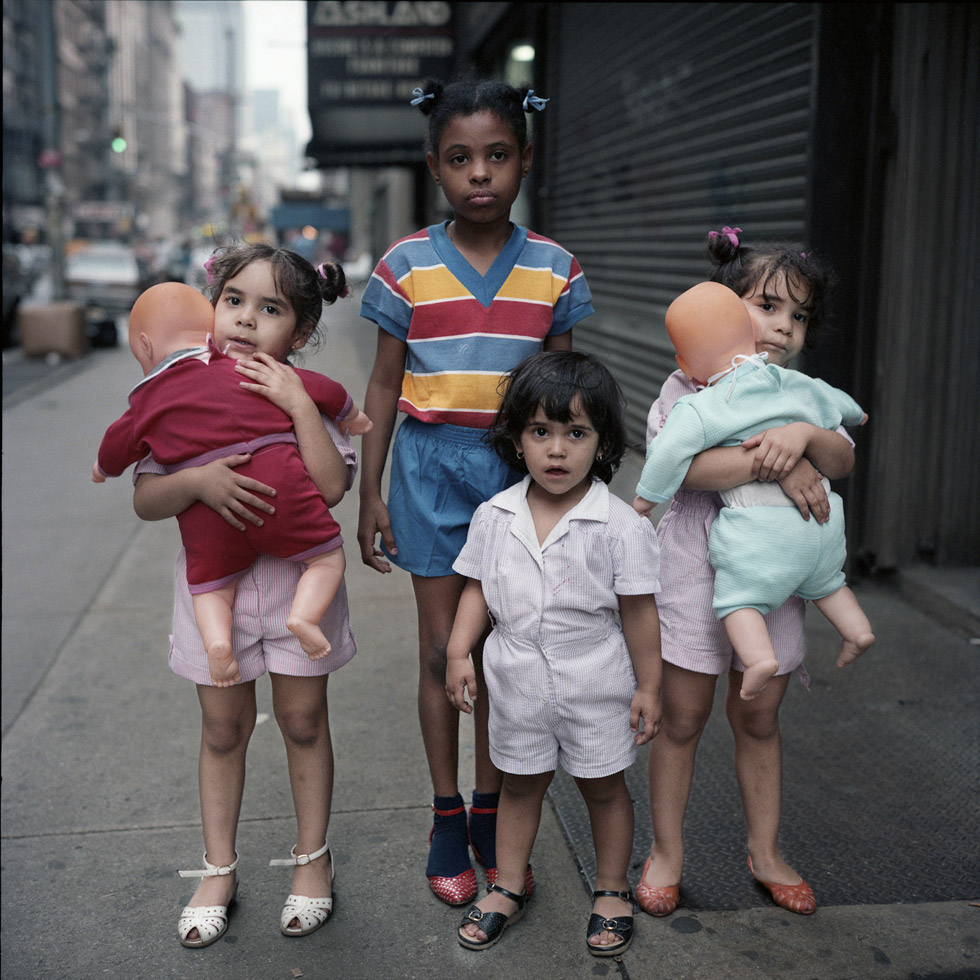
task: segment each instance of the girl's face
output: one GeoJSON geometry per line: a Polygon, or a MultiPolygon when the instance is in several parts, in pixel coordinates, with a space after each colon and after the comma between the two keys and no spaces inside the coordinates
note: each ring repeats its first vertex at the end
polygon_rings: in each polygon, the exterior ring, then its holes
{"type": "Polygon", "coordinates": [[[459,115],[449,121],[442,133],[437,155],[427,153],[427,162],[433,177],[442,190],[456,217],[476,223],[487,223],[501,219],[508,220],[511,207],[530,168],[532,149],[528,144],[521,153],[513,129],[492,111],[482,110],[470,115],[459,115]]]}
{"type": "MultiPolygon", "coordinates": [[[[784,275],[780,273],[770,280],[764,291],[764,280],[758,281],[750,292],[741,297],[759,331],[759,339],[756,344],[756,353],[768,352],[769,362],[783,367],[801,352],[804,343],[810,312],[804,301],[796,301],[790,294],[784,275]]],[[[802,293],[803,289],[797,289],[793,292],[802,293]]]]}
{"type": "Polygon", "coordinates": [[[569,422],[560,422],[550,419],[540,404],[526,425],[516,446],[524,455],[524,460],[534,483],[555,497],[582,495],[591,483],[590,472],[599,449],[599,435],[583,410],[579,399],[575,399],[570,407],[571,413],[569,422]]]}
{"type": "Polygon", "coordinates": [[[218,348],[237,360],[262,351],[282,362],[290,352],[305,345],[308,333],[297,329],[296,315],[291,305],[277,290],[271,262],[259,260],[248,264],[234,277],[226,280],[215,306],[214,339],[218,348]]]}

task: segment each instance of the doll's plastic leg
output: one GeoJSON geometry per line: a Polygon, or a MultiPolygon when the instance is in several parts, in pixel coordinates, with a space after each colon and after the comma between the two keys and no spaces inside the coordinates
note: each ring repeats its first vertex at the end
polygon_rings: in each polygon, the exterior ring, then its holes
{"type": "Polygon", "coordinates": [[[241,682],[241,677],[232,647],[232,610],[235,594],[235,586],[231,585],[211,592],[192,595],[196,622],[206,649],[211,680],[215,686],[226,687],[241,682]]]}
{"type": "Polygon", "coordinates": [[[829,595],[814,602],[818,609],[838,631],[843,638],[837,662],[838,667],[842,667],[852,663],[874,644],[875,638],[870,623],[853,593],[846,585],[829,595]]]}
{"type": "Polygon", "coordinates": [[[307,563],[307,567],[300,579],[287,621],[287,628],[296,635],[304,652],[313,660],[320,659],[330,654],[331,646],[319,626],[319,622],[336,595],[344,575],[346,564],[342,547],[313,558],[307,563]]]}
{"type": "Polygon", "coordinates": [[[740,697],[744,700],[751,700],[762,691],[778,670],[778,662],[762,615],[756,609],[745,608],[736,610],[725,617],[723,623],[729,638],[745,669],[743,675],[740,697]]]}

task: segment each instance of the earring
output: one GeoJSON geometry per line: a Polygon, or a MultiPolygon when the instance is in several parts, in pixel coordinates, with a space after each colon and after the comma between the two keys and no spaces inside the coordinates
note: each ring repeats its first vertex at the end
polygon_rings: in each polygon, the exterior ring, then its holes
{"type": "Polygon", "coordinates": [[[518,459],[522,459],[524,458],[524,454],[522,450],[516,450],[516,455],[518,459]]]}
{"type": "Polygon", "coordinates": [[[603,458],[603,454],[601,451],[597,453],[596,457],[597,461],[601,462],[603,458]]]}

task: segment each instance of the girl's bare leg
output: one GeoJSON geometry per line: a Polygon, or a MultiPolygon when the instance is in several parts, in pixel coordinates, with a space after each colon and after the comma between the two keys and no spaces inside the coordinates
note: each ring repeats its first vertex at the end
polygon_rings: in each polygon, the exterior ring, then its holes
{"type": "Polygon", "coordinates": [[[648,762],[649,790],[654,839],[650,854],[650,864],[644,879],[648,885],[661,888],[677,885],[681,880],[684,857],[683,825],[691,789],[697,747],[711,711],[717,679],[715,675],[697,673],[664,661],[662,679],[663,725],[658,737],[650,743],[648,762]]]}
{"type": "Polygon", "coordinates": [[[748,849],[757,876],[771,882],[797,884],[803,879],[784,861],[778,847],[778,834],[781,812],[782,757],[778,717],[779,708],[788,686],[790,673],[775,677],[762,693],[752,701],[744,701],[738,692],[742,682],[739,671],[732,670],[729,675],[726,711],[734,738],[735,769],[745,816],[748,838],[748,849]]]}
{"type": "Polygon", "coordinates": [[[306,569],[300,577],[287,621],[287,628],[297,637],[304,652],[312,660],[320,659],[330,654],[331,646],[319,626],[320,621],[336,595],[344,576],[346,565],[343,549],[339,547],[308,560],[306,569]]]}
{"type": "MultiPolygon", "coordinates": [[[[418,696],[418,707],[421,730],[435,796],[452,797],[458,793],[458,736],[459,714],[446,697],[445,686],[448,642],[456,610],[465,580],[462,576],[425,577],[412,575],[418,613],[420,661],[418,696]]],[[[482,648],[473,654],[478,673],[479,694],[474,715],[476,730],[477,760],[476,788],[479,792],[494,793],[500,790],[501,773],[490,763],[487,742],[488,700],[482,674],[482,648]]]]}
{"type": "MultiPolygon", "coordinates": [[[[224,866],[233,863],[236,853],[236,837],[245,779],[245,759],[248,743],[255,725],[256,709],[254,681],[223,689],[199,685],[197,689],[202,711],[202,731],[199,764],[199,784],[203,833],[207,859],[212,865],[224,866]]],[[[237,879],[236,871],[226,876],[215,876],[202,879],[188,904],[193,907],[227,905],[233,896],[237,879]]],[[[197,930],[191,930],[188,939],[198,939],[197,930]]]]}
{"type": "Polygon", "coordinates": [[[216,687],[228,687],[240,683],[241,677],[232,647],[232,610],[236,589],[235,584],[209,592],[192,595],[192,600],[196,623],[206,650],[211,680],[216,687]]]}
{"type": "MultiPolygon", "coordinates": [[[[575,778],[588,810],[596,856],[596,873],[595,890],[628,891],[627,872],[633,844],[634,822],[633,804],[626,785],[623,771],[610,776],[596,779],[575,778]]],[[[595,900],[593,912],[606,918],[632,915],[632,904],[616,897],[604,896],[595,900]]],[[[621,943],[622,937],[611,932],[603,931],[589,937],[588,942],[596,947],[621,943]]]]}
{"type": "MultiPolygon", "coordinates": [[[[525,776],[503,773],[497,819],[497,885],[517,895],[522,895],[525,887],[525,874],[539,825],[544,795],[554,776],[554,771],[525,776]]],[[[482,911],[499,911],[510,917],[515,911],[515,902],[496,892],[489,892],[477,904],[482,911]]],[[[482,942],[487,935],[472,921],[461,927],[467,935],[482,942]]]]}
{"type": "Polygon", "coordinates": [[[775,674],[779,666],[763,616],[756,609],[744,608],[730,613],[722,621],[729,639],[745,669],[742,675],[740,696],[745,700],[751,700],[763,690],[775,674]]]}
{"type": "MultiPolygon", "coordinates": [[[[285,744],[290,783],[297,819],[296,854],[310,854],[321,848],[326,840],[332,802],[334,763],[327,702],[327,675],[316,677],[298,677],[271,673],[274,712],[285,744]]],[[[312,898],[332,897],[330,856],[325,855],[307,864],[294,867],[290,892],[312,898]]],[[[298,920],[293,920],[289,925],[299,927],[298,920]]]]}
{"type": "Polygon", "coordinates": [[[851,664],[867,650],[876,641],[870,623],[853,593],[846,585],[831,594],[814,602],[819,610],[841,634],[842,642],[836,666],[842,667],[851,664]]]}

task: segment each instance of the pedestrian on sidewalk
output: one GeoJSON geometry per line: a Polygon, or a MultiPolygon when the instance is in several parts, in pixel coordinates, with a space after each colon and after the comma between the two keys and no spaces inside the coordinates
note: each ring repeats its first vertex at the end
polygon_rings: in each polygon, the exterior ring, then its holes
{"type": "MultiPolygon", "coordinates": [[[[484,438],[499,404],[498,384],[524,357],[541,350],[571,349],[571,327],[593,312],[587,283],[575,258],[556,243],[510,221],[510,211],[533,159],[524,113],[544,108],[544,100],[496,81],[442,83],[429,79],[412,100],[429,118],[427,163],[454,216],[394,243],[379,263],[363,295],[362,315],[378,325],[378,346],[363,408],[375,424],[362,443],[359,531],[362,561],[382,574],[391,571],[389,560],[412,574],[419,628],[419,717],[434,793],[434,816],[426,874],[432,892],[453,906],[473,900],[477,889],[469,845],[492,881],[496,875],[496,818],[501,778],[488,753],[486,703],[478,702],[475,718],[476,771],[472,807],[468,814],[457,783],[459,717],[445,697],[446,650],[464,579],[452,570],[476,507],[521,477],[495,454],[484,438]],[[395,438],[388,501],[381,496],[382,476],[398,410],[407,415],[395,438]]],[[[482,677],[480,644],[474,648],[475,671],[482,677]]]]}
{"type": "MultiPolygon", "coordinates": [[[[779,485],[804,518],[827,522],[830,504],[820,476],[838,480],[850,474],[854,461],[853,444],[843,429],[827,430],[797,422],[767,432],[767,446],[712,447],[696,456],[657,529],[662,554],[663,586],[658,596],[663,642],[663,731],[649,751],[649,787],[654,840],[635,893],[642,909],[655,917],[669,915],[677,907],[684,856],[683,824],[692,782],[697,747],[711,711],[718,675],[728,674],[726,712],[734,737],[735,766],[748,834],[749,868],[780,906],[801,914],[813,913],[817,903],[811,888],[781,855],[777,841],[781,810],[782,756],[778,714],[791,674],[798,669],[804,681],[804,601],[794,596],[764,618],[778,662],[775,676],[752,701],[740,698],[743,668],[713,607],[715,573],[708,554],[709,531],[722,505],[717,492],[775,476],[768,450],[774,442],[790,446],[804,433],[805,453],[779,485]]],[[[822,324],[830,278],[808,249],[778,244],[742,245],[740,228],[725,228],[708,236],[709,253],[717,269],[712,279],[732,289],[758,318],[761,330],[755,351],[768,354],[769,362],[782,368],[813,340],[822,324]]],[[[679,397],[697,392],[696,384],[680,370],[667,378],[648,418],[647,442],[658,436],[679,397]]]]}
{"type": "MultiPolygon", "coordinates": [[[[297,840],[290,857],[269,863],[293,867],[292,887],[280,916],[280,931],[287,936],[305,936],[322,926],[332,913],[334,865],[327,838],[333,790],[333,756],[326,697],[329,674],[349,661],[356,651],[348,621],[347,594],[343,581],[319,625],[332,648],[325,658],[311,659],[286,624],[304,564],[263,554],[237,582],[232,621],[233,647],[242,681],[226,688],[215,686],[210,675],[207,653],[196,625],[187,576],[186,558],[182,549],[177,560],[174,625],[169,664],[175,673],[196,683],[202,716],[199,776],[205,869],[179,873],[202,880],[178,921],[178,935],[183,946],[204,947],[218,940],[228,928],[228,911],[237,893],[237,829],[244,788],[246,750],[256,722],[255,679],[269,671],[274,713],[283,737],[297,821],[297,840]]],[[[302,461],[328,506],[336,506],[353,483],[356,464],[355,453],[333,422],[321,415],[287,360],[292,351],[315,338],[325,302],[337,298],[344,286],[342,275],[324,292],[325,281],[305,259],[285,249],[259,250],[243,246],[222,258],[219,277],[211,286],[212,303],[229,300],[238,312],[230,355],[239,359],[258,352],[270,355],[279,366],[266,397],[289,409],[302,461]],[[266,264],[275,270],[274,295],[266,296],[257,312],[241,300],[242,275],[266,264]]],[[[200,501],[215,510],[232,526],[243,532],[245,520],[257,525],[275,509],[268,499],[276,489],[236,471],[250,456],[240,454],[170,473],[151,459],[138,464],[135,504],[138,515],[147,521],[172,517],[200,501]]]]}
{"type": "Polygon", "coordinates": [[[632,895],[626,878],[634,837],[634,812],[623,771],[635,760],[636,746],[653,740],[661,724],[659,623],[655,593],[659,587],[659,551],[653,527],[607,489],[627,446],[622,397],[609,371],[591,355],[571,351],[538,353],[524,361],[512,374],[490,437],[495,451],[510,465],[527,470],[524,481],[498,494],[477,510],[454,570],[467,577],[449,644],[446,690],[453,707],[470,713],[465,691],[474,703],[489,699],[490,758],[504,772],[498,819],[498,874],[485,897],[471,907],[458,928],[458,943],[474,951],[488,948],[523,914],[526,902],[525,873],[539,824],[544,795],[559,763],[575,780],[588,808],[596,856],[595,892],[586,936],[588,952],[596,956],[617,956],[629,947],[633,934],[632,895]],[[494,626],[484,648],[485,687],[479,683],[468,656],[490,623],[494,626]]]}

